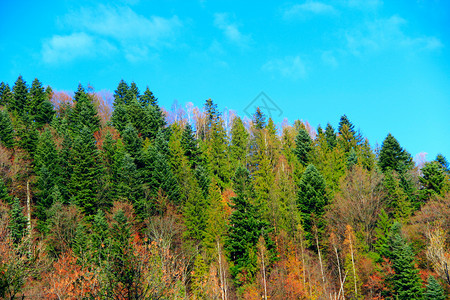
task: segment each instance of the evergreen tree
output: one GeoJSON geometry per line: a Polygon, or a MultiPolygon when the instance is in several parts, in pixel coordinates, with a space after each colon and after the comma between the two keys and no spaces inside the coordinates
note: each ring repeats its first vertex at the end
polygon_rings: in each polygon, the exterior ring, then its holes
{"type": "Polygon", "coordinates": [[[325,135],[327,143],[329,148],[332,149],[337,146],[337,138],[334,129],[330,123],[328,123],[326,128],[325,131],[325,135]]]}
{"type": "Polygon", "coordinates": [[[397,222],[391,226],[390,243],[392,266],[395,273],[392,276],[392,281],[394,290],[393,293],[397,299],[403,299],[407,300],[412,299],[422,299],[423,293],[421,280],[418,271],[415,266],[413,253],[410,247],[404,239],[401,233],[401,224],[397,222]]]}
{"type": "Polygon", "coordinates": [[[383,142],[379,157],[379,165],[384,173],[388,168],[399,173],[402,173],[412,168],[413,164],[411,155],[402,148],[397,140],[389,133],[383,142]]]}
{"type": "Polygon", "coordinates": [[[315,231],[314,227],[316,227],[319,238],[320,239],[325,227],[325,221],[323,217],[325,211],[325,207],[328,203],[328,199],[325,191],[326,186],[325,181],[319,171],[315,167],[314,165],[309,165],[306,169],[300,180],[297,203],[302,217],[302,224],[305,231],[305,237],[310,245],[314,245],[315,237],[315,231]]]}
{"type": "Polygon", "coordinates": [[[249,134],[245,128],[241,118],[236,116],[233,120],[231,131],[230,157],[233,163],[235,169],[239,163],[244,164],[245,166],[247,159],[247,150],[249,139],[249,134]]]}
{"type": "Polygon", "coordinates": [[[347,159],[347,168],[350,169],[355,165],[358,163],[358,157],[356,152],[353,147],[349,152],[347,159]]]}
{"type": "Polygon", "coordinates": [[[25,81],[23,79],[21,75],[20,75],[16,81],[14,86],[13,89],[13,97],[11,102],[8,108],[10,111],[14,111],[20,116],[22,116],[25,112],[26,107],[27,109],[28,103],[28,88],[25,81]]]}
{"type": "Polygon", "coordinates": [[[41,82],[36,78],[33,82],[29,93],[30,97],[30,101],[29,101],[27,110],[31,117],[36,123],[37,127],[41,127],[45,124],[50,122],[52,120],[54,112],[53,110],[53,106],[49,100],[48,101],[48,96],[43,87],[41,82]]]}
{"type": "Polygon", "coordinates": [[[75,106],[73,111],[70,117],[72,129],[75,133],[79,134],[85,127],[89,129],[92,134],[100,128],[100,120],[97,114],[96,108],[94,106],[90,98],[89,98],[81,84],[80,84],[77,91],[75,93],[74,98],[75,106]]]}
{"type": "Polygon", "coordinates": [[[181,146],[184,150],[184,154],[188,159],[191,166],[194,169],[201,164],[201,152],[199,148],[198,147],[198,142],[195,137],[194,133],[190,124],[186,122],[181,138],[181,146]]]}
{"type": "Polygon", "coordinates": [[[132,203],[136,203],[140,197],[140,193],[141,183],[134,160],[127,152],[123,157],[121,161],[120,166],[117,173],[116,184],[116,195],[121,199],[130,201],[132,203]]]}
{"type": "Polygon", "coordinates": [[[136,129],[132,124],[128,124],[123,132],[123,140],[125,147],[126,151],[130,154],[132,158],[139,162],[141,159],[142,148],[143,146],[142,139],[140,138],[136,129]]]}
{"type": "Polygon", "coordinates": [[[129,88],[126,82],[122,79],[119,83],[114,95],[114,101],[113,105],[114,109],[115,110],[118,106],[126,104],[126,96],[129,89],[129,88]]]}
{"type": "Polygon", "coordinates": [[[428,283],[426,287],[426,291],[424,294],[425,298],[423,299],[428,300],[444,300],[448,297],[446,297],[444,289],[434,277],[435,276],[429,276],[428,279],[428,283]]]}
{"type": "Polygon", "coordinates": [[[207,155],[209,170],[211,171],[211,175],[216,177],[217,181],[221,188],[224,188],[228,185],[230,177],[230,173],[228,153],[228,140],[226,132],[223,126],[223,122],[219,116],[212,125],[210,133],[210,137],[207,143],[207,155]]]}
{"type": "Polygon", "coordinates": [[[425,164],[421,170],[422,172],[422,176],[418,178],[422,186],[422,193],[423,200],[428,200],[431,195],[439,195],[444,193],[446,189],[445,184],[446,180],[447,180],[443,169],[439,163],[434,161],[435,162],[429,162],[425,163],[425,164]]]}
{"type": "Polygon", "coordinates": [[[0,200],[6,203],[11,203],[12,198],[11,197],[8,192],[8,190],[4,182],[3,178],[0,177],[0,200]]]}
{"type": "Polygon", "coordinates": [[[27,220],[25,216],[23,215],[23,211],[18,198],[15,198],[12,205],[10,212],[10,220],[9,227],[11,234],[12,239],[15,244],[18,244],[26,234],[27,228],[27,220]]]}
{"type": "Polygon", "coordinates": [[[72,158],[71,165],[72,173],[69,185],[70,192],[74,202],[78,205],[87,216],[93,216],[101,205],[97,199],[98,187],[98,182],[101,176],[100,162],[95,140],[91,129],[85,126],[74,140],[71,158],[72,158]]]}
{"type": "Polygon", "coordinates": [[[305,166],[308,164],[309,160],[308,156],[312,149],[312,141],[308,133],[305,129],[301,128],[298,132],[298,133],[295,140],[296,147],[294,151],[300,163],[305,166]]]}
{"type": "Polygon", "coordinates": [[[154,106],[158,106],[157,99],[154,95],[149,89],[147,85],[147,87],[146,90],[143,95],[140,96],[139,99],[143,107],[151,105],[154,106]]]}
{"type": "Polygon", "coordinates": [[[449,163],[445,157],[441,154],[438,154],[436,157],[435,161],[439,163],[445,172],[448,174],[450,173],[449,164],[449,163]]]}
{"type": "Polygon", "coordinates": [[[17,146],[27,151],[30,159],[33,158],[35,152],[38,139],[38,132],[34,125],[33,121],[30,118],[30,116],[25,114],[17,118],[17,122],[14,126],[16,130],[16,136],[18,137],[17,146]]]}
{"type": "Polygon", "coordinates": [[[208,204],[202,193],[202,192],[198,185],[195,181],[193,181],[188,195],[187,200],[184,206],[184,211],[185,225],[187,230],[184,235],[199,242],[204,239],[208,215],[204,212],[208,212],[208,204]]]}
{"type": "Polygon", "coordinates": [[[91,233],[88,237],[88,241],[87,242],[92,252],[90,256],[91,256],[92,262],[97,265],[102,265],[103,261],[107,260],[109,251],[111,244],[111,238],[110,229],[104,212],[99,209],[94,217],[92,222],[91,233]]]}
{"type": "Polygon", "coordinates": [[[269,224],[262,220],[258,216],[256,208],[252,205],[250,196],[254,194],[249,173],[244,167],[240,166],[237,169],[233,179],[233,186],[236,196],[232,198],[234,210],[230,217],[230,225],[228,229],[229,233],[226,245],[229,257],[232,262],[230,269],[232,275],[235,280],[236,284],[240,285],[250,278],[252,278],[257,270],[256,251],[255,247],[263,230],[267,232],[269,228],[269,224]]]}
{"type": "Polygon", "coordinates": [[[265,116],[259,107],[257,107],[256,110],[255,114],[253,116],[253,124],[255,128],[255,129],[260,130],[265,128],[266,126],[265,116]]]}
{"type": "MultiPolygon", "coordinates": [[[[36,157],[39,153],[40,158],[36,159],[36,166],[35,164],[36,174],[39,176],[36,185],[37,190],[36,195],[36,208],[35,213],[37,217],[39,230],[45,230],[44,226],[47,219],[47,212],[53,204],[55,188],[60,194],[59,187],[60,183],[61,185],[60,171],[57,159],[56,149],[51,139],[48,141],[43,141],[40,137],[40,141],[38,145],[36,157]],[[46,157],[41,157],[47,154],[46,157]],[[49,151],[46,153],[43,151],[49,151]]],[[[41,137],[46,135],[44,132],[41,137]]]]}
{"type": "Polygon", "coordinates": [[[7,111],[5,110],[0,110],[0,141],[2,145],[10,149],[14,147],[14,131],[11,120],[7,111]]]}
{"type": "Polygon", "coordinates": [[[9,85],[3,82],[1,82],[0,85],[0,106],[4,106],[9,107],[11,102],[13,98],[13,95],[9,86],[9,85]]]}
{"type": "Polygon", "coordinates": [[[116,105],[114,108],[111,118],[111,121],[113,125],[119,132],[123,132],[126,126],[129,122],[127,109],[125,105],[116,105]]]}
{"type": "Polygon", "coordinates": [[[343,134],[343,130],[344,126],[347,126],[349,132],[353,134],[351,135],[355,135],[356,132],[355,131],[354,126],[350,121],[346,115],[344,114],[345,115],[341,116],[338,128],[338,130],[341,135],[343,134]]]}

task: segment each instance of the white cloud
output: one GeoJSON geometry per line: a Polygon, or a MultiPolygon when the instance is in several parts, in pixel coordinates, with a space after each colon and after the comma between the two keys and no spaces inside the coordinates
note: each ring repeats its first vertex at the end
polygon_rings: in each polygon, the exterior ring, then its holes
{"type": "Polygon", "coordinates": [[[247,46],[250,41],[250,36],[242,34],[238,28],[238,25],[229,21],[229,15],[225,13],[215,13],[214,16],[214,25],[222,31],[228,40],[242,47],[247,46]]]}
{"type": "Polygon", "coordinates": [[[182,23],[177,16],[166,18],[155,16],[146,17],[138,14],[128,7],[112,7],[103,5],[99,5],[96,9],[87,8],[81,9],[80,12],[70,14],[65,17],[66,24],[71,27],[77,30],[81,30],[102,36],[112,38],[120,42],[139,41],[154,46],[158,46],[162,44],[166,44],[172,40],[182,23]]]}
{"type": "Polygon", "coordinates": [[[407,22],[403,18],[394,15],[394,16],[384,19],[378,19],[365,23],[361,28],[350,30],[345,33],[345,37],[349,51],[354,54],[357,55],[369,52],[383,51],[388,49],[392,50],[407,49],[415,51],[430,50],[435,50],[440,48],[443,46],[440,40],[435,37],[424,36],[420,37],[414,37],[407,35],[403,29],[407,22]]]}
{"type": "Polygon", "coordinates": [[[63,36],[59,35],[55,35],[51,38],[45,41],[44,41],[42,49],[42,57],[44,62],[52,64],[68,62],[78,58],[92,57],[98,54],[105,54],[116,49],[106,41],[97,39],[85,33],[74,33],[72,34],[63,36]]]}
{"type": "Polygon", "coordinates": [[[338,12],[333,6],[320,2],[313,1],[309,1],[302,4],[297,4],[290,7],[285,10],[283,14],[284,18],[302,17],[306,17],[312,15],[325,15],[334,14],[338,12]]]}
{"type": "Polygon", "coordinates": [[[282,59],[276,59],[268,61],[267,63],[263,65],[262,70],[270,72],[274,72],[282,76],[287,78],[294,79],[305,78],[307,74],[305,64],[299,56],[293,57],[286,57],[282,59]]]}
{"type": "Polygon", "coordinates": [[[93,47],[109,45],[110,49],[115,48],[129,61],[134,61],[144,60],[155,55],[150,53],[152,49],[159,49],[173,46],[182,23],[177,16],[166,18],[158,16],[145,16],[138,14],[127,6],[118,7],[112,6],[100,5],[96,7],[84,8],[66,15],[60,20],[66,30],[74,32],[65,36],[54,36],[49,41],[45,41],[42,48],[43,60],[48,63],[52,62],[73,60],[82,56],[94,56],[98,51],[93,47]],[[55,58],[50,57],[55,54],[55,58]]]}
{"type": "Polygon", "coordinates": [[[381,0],[344,0],[342,3],[342,4],[351,8],[366,10],[368,10],[366,9],[372,10],[376,9],[384,4],[383,3],[381,0]]]}

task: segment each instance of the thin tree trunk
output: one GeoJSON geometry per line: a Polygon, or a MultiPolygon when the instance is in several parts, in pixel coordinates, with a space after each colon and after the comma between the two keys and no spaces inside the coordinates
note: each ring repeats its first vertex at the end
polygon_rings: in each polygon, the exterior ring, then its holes
{"type": "Polygon", "coordinates": [[[319,246],[318,239],[317,230],[315,236],[316,238],[316,242],[319,258],[320,265],[322,278],[323,283],[324,287],[324,291],[325,289],[325,278],[324,274],[323,265],[322,261],[321,254],[319,246]]]}
{"type": "Polygon", "coordinates": [[[350,250],[351,252],[352,264],[354,279],[355,297],[356,299],[357,297],[357,283],[356,272],[354,260],[354,255],[353,251],[352,246],[351,234],[349,233],[350,250]]]}
{"type": "Polygon", "coordinates": [[[264,299],[267,300],[267,293],[266,280],[265,267],[264,256],[263,249],[261,246],[261,256],[262,260],[263,274],[264,293],[264,299]]]}
{"type": "Polygon", "coordinates": [[[338,254],[337,248],[334,244],[334,248],[336,255],[338,266],[339,275],[340,283],[340,287],[341,285],[340,289],[339,294],[342,289],[343,300],[344,298],[345,300],[345,294],[343,284],[341,271],[340,262],[338,254]]]}
{"type": "Polygon", "coordinates": [[[29,181],[27,181],[27,226],[29,238],[31,240],[31,216],[30,199],[30,194],[29,185],[29,181]]]}

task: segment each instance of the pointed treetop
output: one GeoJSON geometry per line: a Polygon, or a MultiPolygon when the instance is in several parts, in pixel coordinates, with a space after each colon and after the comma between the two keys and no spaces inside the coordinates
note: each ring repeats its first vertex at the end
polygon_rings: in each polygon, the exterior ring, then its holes
{"type": "Polygon", "coordinates": [[[257,107],[256,110],[255,114],[253,116],[253,123],[256,129],[262,129],[266,127],[265,115],[263,113],[259,107],[257,107]]]}

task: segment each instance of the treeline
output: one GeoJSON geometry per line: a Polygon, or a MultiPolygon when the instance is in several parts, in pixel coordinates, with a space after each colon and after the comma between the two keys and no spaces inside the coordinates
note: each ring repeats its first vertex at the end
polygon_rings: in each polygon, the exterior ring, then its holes
{"type": "Polygon", "coordinates": [[[306,122],[298,121],[278,126],[257,107],[252,120],[221,112],[211,99],[207,99],[203,108],[190,107],[187,112],[176,106],[170,112],[163,109],[148,87],[143,94],[134,83],[128,84],[122,80],[115,91],[112,109],[99,92],[79,85],[73,96],[51,90],[35,78],[30,88],[20,75],[12,87],[2,82],[0,86],[0,296],[6,299],[25,298],[70,299],[432,299],[445,299],[450,289],[450,166],[443,154],[416,167],[410,155],[390,133],[380,147],[374,149],[346,116],[342,116],[336,129],[330,124],[314,129],[306,122]]]}

